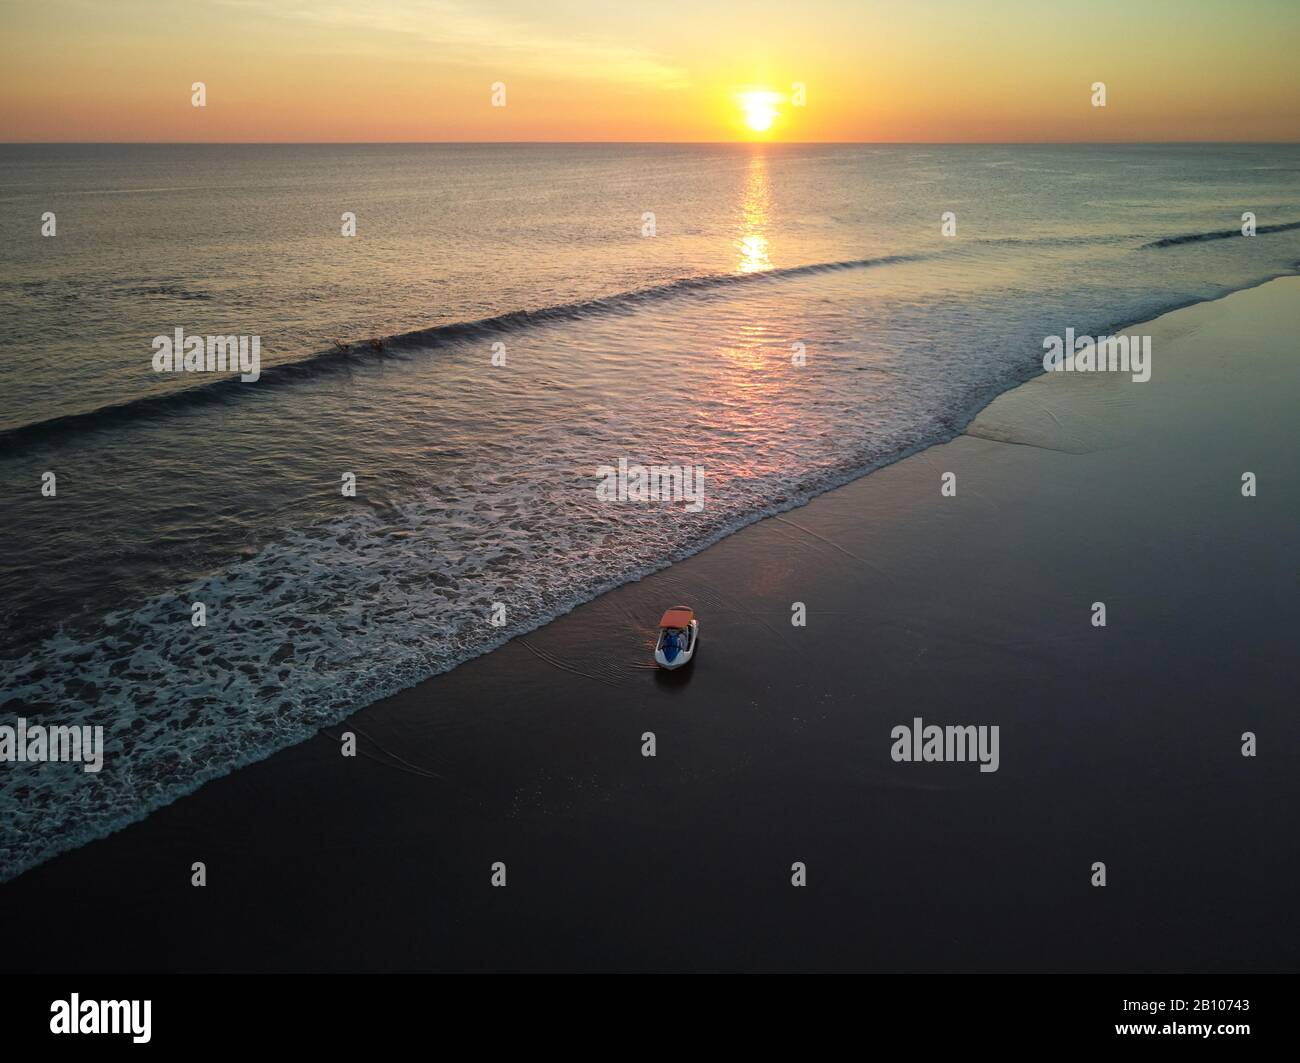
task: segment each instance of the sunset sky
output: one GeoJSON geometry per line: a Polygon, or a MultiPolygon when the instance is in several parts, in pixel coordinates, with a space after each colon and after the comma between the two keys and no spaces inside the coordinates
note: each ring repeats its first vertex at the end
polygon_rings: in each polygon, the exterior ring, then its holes
{"type": "Polygon", "coordinates": [[[876,2],[869,0],[654,0],[607,3],[576,0],[2,0],[0,14],[5,60],[0,67],[0,141],[728,141],[986,141],[1299,140],[1300,129],[1300,4],[1293,0],[1023,0],[876,2]],[[206,83],[207,107],[191,106],[191,83],[206,83]],[[1091,84],[1106,83],[1107,107],[1091,106],[1091,84]],[[492,84],[506,85],[506,107],[491,106],[492,84]],[[790,105],[794,84],[805,85],[806,106],[790,105]]]}

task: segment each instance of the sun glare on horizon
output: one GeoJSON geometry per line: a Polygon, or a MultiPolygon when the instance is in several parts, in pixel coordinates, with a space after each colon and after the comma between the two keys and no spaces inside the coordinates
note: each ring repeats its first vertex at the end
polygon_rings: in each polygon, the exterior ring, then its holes
{"type": "Polygon", "coordinates": [[[761,133],[769,131],[779,114],[776,106],[785,100],[777,93],[766,90],[755,90],[739,93],[737,99],[743,111],[745,124],[752,132],[761,133]]]}

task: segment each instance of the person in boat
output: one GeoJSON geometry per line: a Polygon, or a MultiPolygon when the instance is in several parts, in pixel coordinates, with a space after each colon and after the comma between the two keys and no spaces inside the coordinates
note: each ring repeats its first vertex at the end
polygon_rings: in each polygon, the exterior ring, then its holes
{"type": "Polygon", "coordinates": [[[679,630],[670,628],[666,632],[663,645],[665,654],[670,656],[681,648],[681,644],[679,641],[679,630]]]}

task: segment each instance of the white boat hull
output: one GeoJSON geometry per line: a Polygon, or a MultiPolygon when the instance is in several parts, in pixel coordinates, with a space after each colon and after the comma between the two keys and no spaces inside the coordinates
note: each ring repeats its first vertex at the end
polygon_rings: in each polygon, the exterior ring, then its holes
{"type": "Polygon", "coordinates": [[[664,656],[663,645],[665,632],[661,631],[655,647],[655,660],[660,667],[669,670],[674,670],[682,667],[691,661],[696,650],[698,641],[698,621],[692,620],[689,626],[689,640],[686,648],[679,650],[671,662],[664,656]]]}

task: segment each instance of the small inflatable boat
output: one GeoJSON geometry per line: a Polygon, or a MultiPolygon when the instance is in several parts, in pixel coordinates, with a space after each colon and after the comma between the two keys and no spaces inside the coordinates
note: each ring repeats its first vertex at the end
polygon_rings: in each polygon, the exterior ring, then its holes
{"type": "Polygon", "coordinates": [[[696,649],[698,638],[698,622],[694,617],[693,610],[684,606],[676,606],[665,612],[659,624],[659,634],[655,649],[655,660],[660,667],[670,670],[679,668],[690,662],[696,649]]]}

